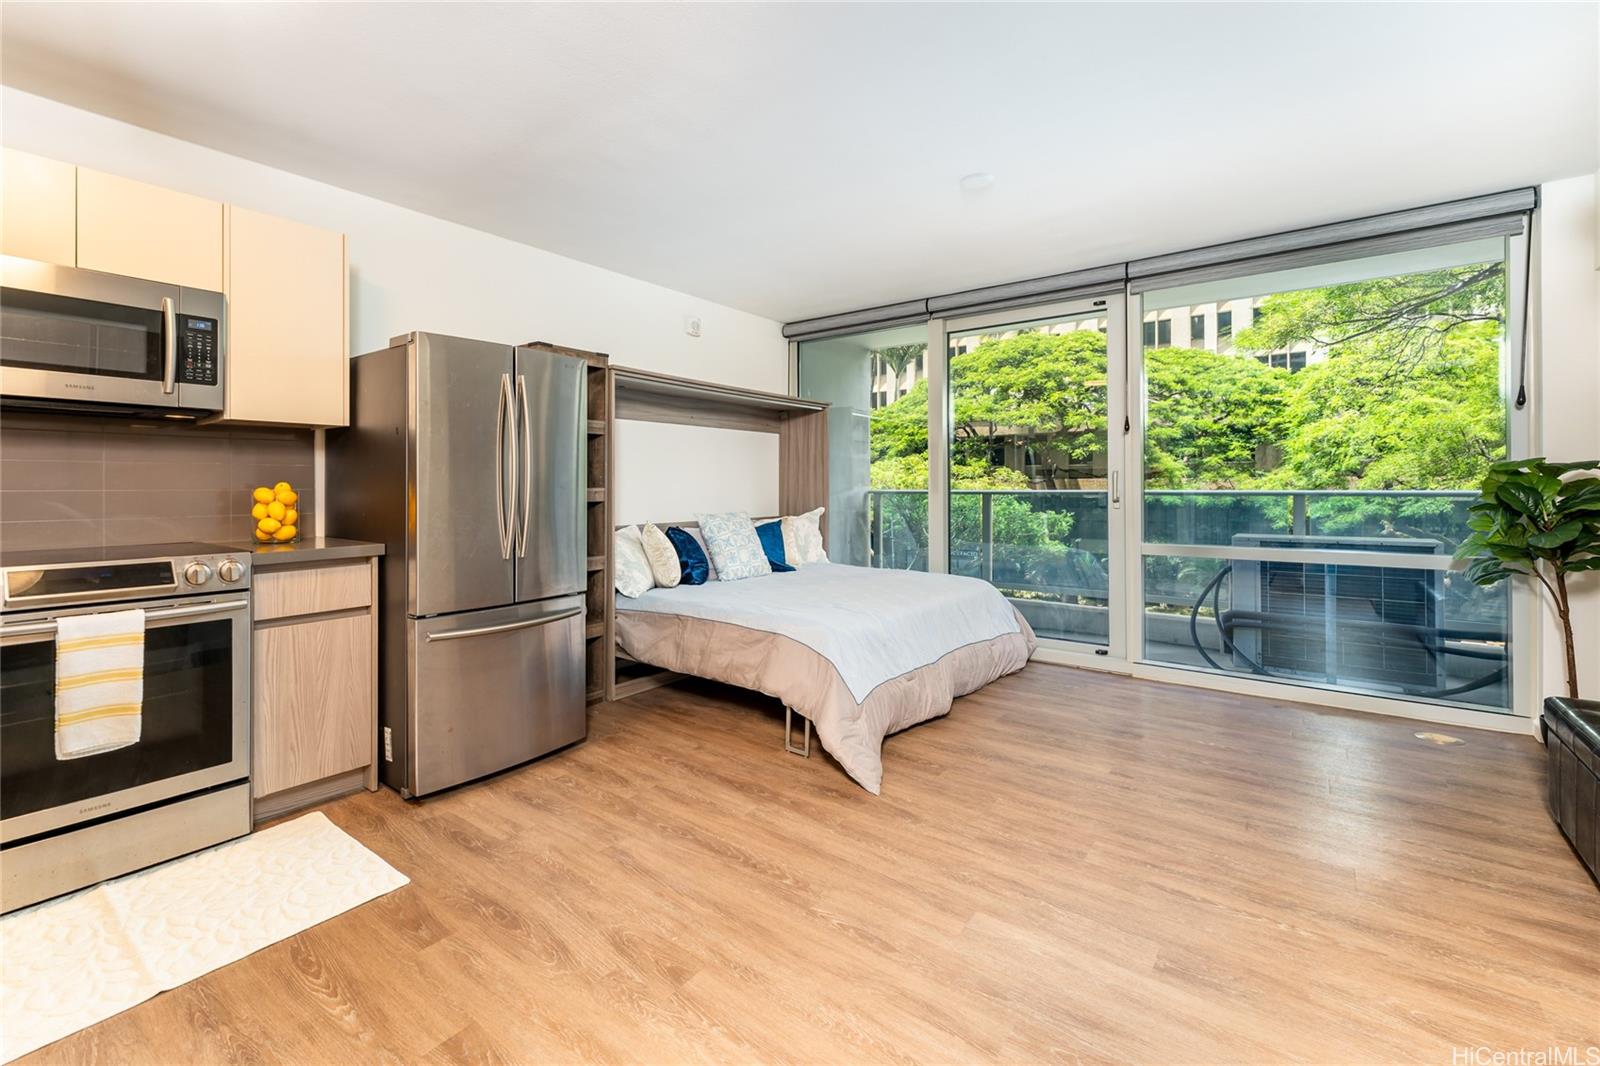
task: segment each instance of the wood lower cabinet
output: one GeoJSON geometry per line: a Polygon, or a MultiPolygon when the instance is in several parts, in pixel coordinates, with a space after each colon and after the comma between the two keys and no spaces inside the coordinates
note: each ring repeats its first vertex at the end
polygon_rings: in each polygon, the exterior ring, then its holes
{"type": "Polygon", "coordinates": [[[376,559],[260,571],[254,578],[255,621],[252,648],[252,787],[257,822],[361,788],[377,788],[377,674],[376,559]]]}
{"type": "Polygon", "coordinates": [[[77,267],[217,292],[223,290],[223,203],[79,166],[77,170],[77,267]]]}
{"type": "Polygon", "coordinates": [[[3,190],[0,194],[0,254],[65,266],[76,266],[76,190],[77,168],[72,165],[7,148],[3,154],[3,190]]]}

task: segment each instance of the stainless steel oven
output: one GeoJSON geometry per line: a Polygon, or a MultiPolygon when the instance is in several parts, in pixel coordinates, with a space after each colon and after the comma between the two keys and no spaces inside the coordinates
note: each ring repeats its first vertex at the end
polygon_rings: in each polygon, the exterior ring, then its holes
{"type": "Polygon", "coordinates": [[[0,261],[0,397],[8,407],[33,407],[186,418],[223,410],[226,366],[224,339],[224,297],[221,293],[8,257],[0,261]]]}
{"type": "Polygon", "coordinates": [[[98,548],[88,560],[69,556],[91,553],[52,553],[48,561],[4,559],[0,571],[0,910],[7,911],[242,834],[249,831],[249,556],[209,545],[168,545],[113,551],[98,548]],[[65,616],[135,607],[145,611],[143,720],[140,739],[130,746],[66,761],[55,756],[56,623],[65,616]]]}

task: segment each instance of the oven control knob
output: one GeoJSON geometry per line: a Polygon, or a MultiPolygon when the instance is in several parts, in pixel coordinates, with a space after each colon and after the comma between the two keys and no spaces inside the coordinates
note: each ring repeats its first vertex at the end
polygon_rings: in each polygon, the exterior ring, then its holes
{"type": "Polygon", "coordinates": [[[229,558],[224,560],[217,566],[217,573],[222,581],[230,583],[236,582],[244,576],[244,568],[237,560],[229,558]]]}
{"type": "Polygon", "coordinates": [[[196,561],[189,563],[184,572],[185,579],[190,585],[197,586],[204,585],[212,576],[212,569],[203,562],[196,561]]]}

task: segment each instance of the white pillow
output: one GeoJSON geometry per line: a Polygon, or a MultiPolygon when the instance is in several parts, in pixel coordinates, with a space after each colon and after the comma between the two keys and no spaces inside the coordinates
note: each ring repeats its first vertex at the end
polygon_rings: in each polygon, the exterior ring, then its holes
{"type": "Polygon", "coordinates": [[[615,531],[613,561],[616,591],[630,598],[639,596],[654,587],[652,572],[645,553],[638,527],[630,526],[615,531]]]}
{"type": "Polygon", "coordinates": [[[643,551],[656,586],[671,589],[679,585],[682,574],[680,561],[675,548],[663,530],[653,524],[644,524],[639,532],[643,551]]]}
{"type": "Polygon", "coordinates": [[[730,581],[770,574],[771,568],[749,515],[743,511],[698,516],[698,525],[715,565],[719,580],[730,581]]]}
{"type": "Polygon", "coordinates": [[[820,520],[827,508],[821,507],[798,516],[786,516],[781,519],[786,564],[797,567],[828,561],[820,529],[820,520]]]}

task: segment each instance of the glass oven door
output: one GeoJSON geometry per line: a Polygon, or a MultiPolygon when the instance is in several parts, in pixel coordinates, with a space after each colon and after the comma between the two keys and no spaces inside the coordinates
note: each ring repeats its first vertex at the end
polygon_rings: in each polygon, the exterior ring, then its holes
{"type": "Polygon", "coordinates": [[[203,601],[176,599],[146,602],[145,660],[141,739],[135,744],[109,752],[68,760],[56,759],[54,746],[55,618],[121,607],[45,611],[9,616],[0,623],[0,842],[6,843],[248,777],[247,733],[249,623],[246,596],[203,601]]]}

